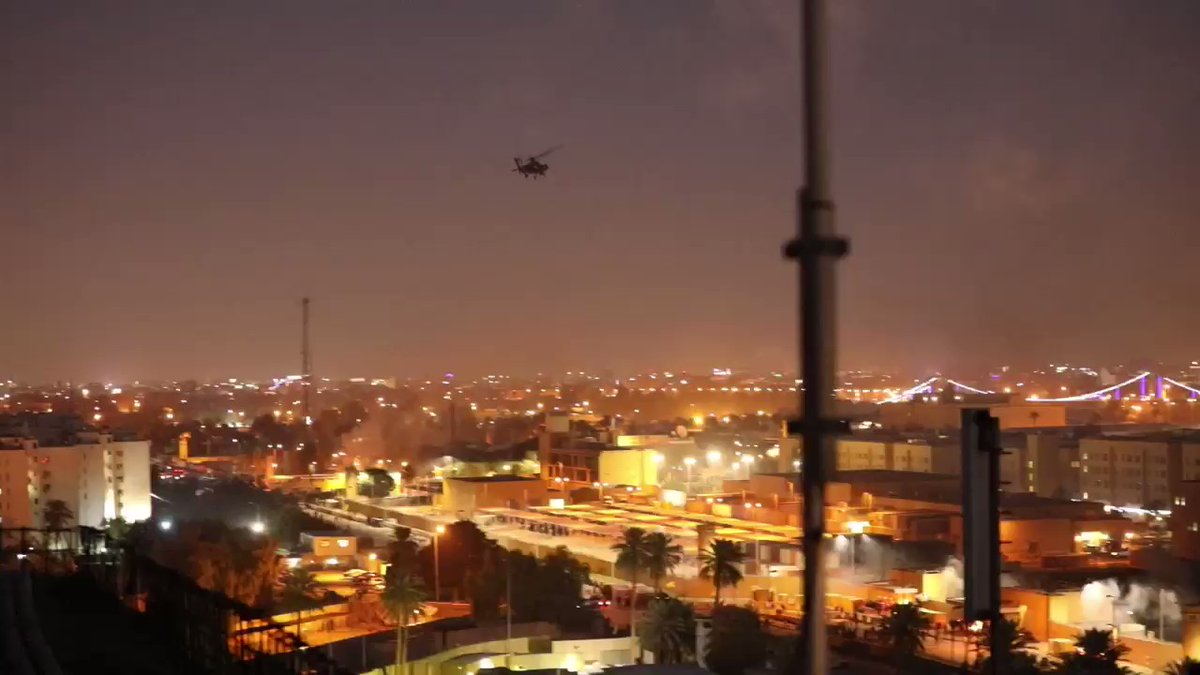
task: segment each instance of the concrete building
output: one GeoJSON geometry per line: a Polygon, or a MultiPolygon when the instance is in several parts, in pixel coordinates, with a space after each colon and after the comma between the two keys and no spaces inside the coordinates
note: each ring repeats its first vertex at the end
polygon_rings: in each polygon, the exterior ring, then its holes
{"type": "Polygon", "coordinates": [[[1079,443],[1080,479],[1080,497],[1086,500],[1099,501],[1118,506],[1135,506],[1147,508],[1169,508],[1181,494],[1181,482],[1200,477],[1200,435],[1192,430],[1169,430],[1136,434],[1106,434],[1082,438],[1079,443]]]}
{"type": "Polygon", "coordinates": [[[151,515],[149,441],[115,441],[112,435],[93,431],[75,433],[73,444],[43,447],[35,438],[0,438],[0,525],[7,527],[45,527],[43,513],[48,503],[55,500],[63,501],[75,516],[70,525],[100,526],[104,520],[119,517],[131,522],[148,519],[151,515]]]}
{"type": "Polygon", "coordinates": [[[547,484],[540,478],[498,475],[489,477],[448,478],[443,481],[443,493],[438,506],[444,511],[469,518],[478,509],[487,508],[543,505],[547,503],[547,484]]]}
{"type": "Polygon", "coordinates": [[[929,430],[942,431],[960,429],[962,410],[969,407],[986,408],[998,419],[1000,430],[1066,426],[1068,422],[1068,407],[1062,404],[1046,403],[1031,403],[1015,400],[1000,402],[992,400],[974,401],[938,402],[912,401],[900,403],[885,404],[880,407],[880,421],[885,429],[901,431],[908,430],[929,430]]]}
{"type": "Polygon", "coordinates": [[[894,471],[958,475],[961,470],[961,451],[957,437],[941,435],[922,435],[918,436],[896,435],[839,439],[836,448],[836,470],[841,471],[894,471]]]}
{"type": "Polygon", "coordinates": [[[1171,515],[1169,523],[1172,536],[1172,547],[1176,556],[1187,560],[1200,561],[1200,480],[1184,480],[1179,485],[1179,493],[1174,499],[1171,505],[1171,515]]]}
{"type": "Polygon", "coordinates": [[[1000,459],[1000,472],[1004,490],[1010,493],[1026,492],[1045,497],[1062,499],[1081,498],[1080,479],[1081,471],[1078,442],[1071,428],[1059,430],[1016,431],[1002,434],[1001,445],[1005,452],[1000,459]]]}
{"type": "Polygon", "coordinates": [[[645,449],[629,449],[627,450],[605,450],[600,452],[598,462],[598,481],[607,485],[628,485],[646,487],[659,485],[658,470],[663,457],[658,451],[645,449]]]}

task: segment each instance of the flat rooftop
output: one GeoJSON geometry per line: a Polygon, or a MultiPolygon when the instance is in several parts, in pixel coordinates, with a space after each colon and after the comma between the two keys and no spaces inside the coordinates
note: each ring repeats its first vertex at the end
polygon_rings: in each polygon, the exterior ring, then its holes
{"type": "Polygon", "coordinates": [[[448,477],[443,480],[473,483],[496,483],[519,482],[534,482],[541,481],[540,477],[509,475],[497,475],[493,476],[457,477],[448,477]]]}

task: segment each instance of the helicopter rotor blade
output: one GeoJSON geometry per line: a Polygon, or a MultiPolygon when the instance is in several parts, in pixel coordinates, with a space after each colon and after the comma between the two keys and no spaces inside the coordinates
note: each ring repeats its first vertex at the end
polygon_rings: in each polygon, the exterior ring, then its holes
{"type": "Polygon", "coordinates": [[[564,146],[560,144],[548,149],[539,154],[532,156],[531,159],[539,160],[549,155],[564,146]]]}

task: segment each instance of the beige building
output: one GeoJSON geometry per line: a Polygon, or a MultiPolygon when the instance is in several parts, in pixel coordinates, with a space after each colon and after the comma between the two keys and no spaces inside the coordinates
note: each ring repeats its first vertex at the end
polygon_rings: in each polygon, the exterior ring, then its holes
{"type": "Polygon", "coordinates": [[[884,441],[839,439],[837,443],[837,471],[887,470],[891,468],[891,443],[884,441]]]}
{"type": "Polygon", "coordinates": [[[548,494],[546,483],[539,478],[512,476],[494,476],[486,477],[447,478],[443,482],[443,493],[438,505],[441,510],[467,518],[471,518],[476,509],[501,507],[520,508],[525,506],[542,505],[547,504],[548,494]]]}
{"type": "Polygon", "coordinates": [[[896,430],[952,430],[961,428],[961,416],[963,408],[987,408],[998,421],[1001,430],[1013,429],[1059,427],[1067,425],[1067,405],[1051,403],[1031,403],[1014,400],[1010,402],[955,402],[951,403],[914,401],[884,404],[880,408],[880,421],[885,429],[896,430]]]}
{"type": "Polygon", "coordinates": [[[643,487],[651,487],[659,485],[658,470],[665,457],[656,450],[640,449],[628,449],[626,450],[604,450],[599,453],[599,464],[598,481],[606,485],[629,485],[643,487]]]}
{"type": "Polygon", "coordinates": [[[1175,556],[1192,561],[1200,561],[1200,480],[1186,480],[1181,482],[1178,496],[1174,498],[1171,506],[1170,527],[1172,535],[1171,543],[1175,556]]]}
{"type": "Polygon", "coordinates": [[[0,525],[7,527],[44,527],[43,513],[49,501],[62,500],[74,515],[73,525],[99,527],[104,520],[119,517],[131,522],[148,519],[151,515],[149,441],[114,441],[110,433],[84,432],[77,435],[76,444],[53,447],[40,446],[34,439],[0,438],[0,525]]]}
{"type": "Polygon", "coordinates": [[[1164,432],[1135,436],[1100,436],[1080,439],[1079,449],[1081,499],[1101,501],[1112,505],[1169,508],[1181,494],[1180,483],[1197,474],[1200,469],[1200,443],[1184,441],[1189,437],[1180,433],[1164,432]]]}
{"type": "Polygon", "coordinates": [[[836,465],[837,471],[895,471],[957,475],[961,472],[961,449],[956,439],[937,439],[933,440],[897,438],[893,439],[838,439],[836,465]]]}

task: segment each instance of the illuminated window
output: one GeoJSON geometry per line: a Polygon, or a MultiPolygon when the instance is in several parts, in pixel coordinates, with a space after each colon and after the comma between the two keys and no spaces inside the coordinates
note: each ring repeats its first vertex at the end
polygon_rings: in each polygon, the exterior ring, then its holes
{"type": "Polygon", "coordinates": [[[336,542],[340,548],[348,548],[349,546],[349,540],[345,539],[340,539],[336,542]]]}

